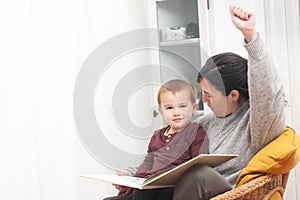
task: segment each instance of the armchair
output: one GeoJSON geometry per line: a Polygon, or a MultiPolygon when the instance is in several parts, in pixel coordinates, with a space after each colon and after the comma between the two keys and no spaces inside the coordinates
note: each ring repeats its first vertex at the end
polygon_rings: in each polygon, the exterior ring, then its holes
{"type": "Polygon", "coordinates": [[[244,170],[243,170],[238,178],[235,188],[231,190],[210,199],[212,200],[281,200],[283,197],[288,179],[290,170],[296,166],[300,159],[300,141],[299,137],[293,129],[287,126],[282,134],[258,152],[250,161],[244,170]]]}

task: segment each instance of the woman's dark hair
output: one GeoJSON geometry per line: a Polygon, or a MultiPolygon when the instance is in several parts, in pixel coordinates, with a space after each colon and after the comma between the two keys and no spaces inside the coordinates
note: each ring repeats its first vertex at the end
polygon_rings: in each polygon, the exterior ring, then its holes
{"type": "Polygon", "coordinates": [[[246,59],[236,54],[232,53],[224,53],[213,56],[207,60],[206,64],[200,69],[197,80],[199,83],[202,78],[204,78],[209,81],[217,90],[221,91],[224,96],[228,96],[232,90],[237,90],[240,94],[241,97],[245,100],[249,100],[248,85],[248,80],[247,71],[248,67],[246,59]]]}

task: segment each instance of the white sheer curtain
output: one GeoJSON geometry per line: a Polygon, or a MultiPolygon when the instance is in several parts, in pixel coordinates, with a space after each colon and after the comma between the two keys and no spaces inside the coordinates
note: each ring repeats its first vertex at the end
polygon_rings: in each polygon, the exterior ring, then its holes
{"type": "Polygon", "coordinates": [[[1,158],[0,199],[20,200],[25,199],[31,200],[50,199],[77,199],[77,174],[76,136],[74,132],[72,116],[72,89],[78,68],[78,45],[76,31],[76,8],[71,1],[23,1],[14,0],[12,1],[1,1],[0,9],[1,33],[0,41],[1,62],[0,66],[1,94],[1,158]]]}
{"type": "MultiPolygon", "coordinates": [[[[97,165],[82,148],[78,139],[73,120],[72,99],[75,80],[78,72],[84,60],[94,48],[113,35],[129,30],[145,26],[146,18],[140,17],[141,13],[145,13],[144,2],[139,0],[117,0],[113,1],[95,0],[54,0],[50,1],[42,0],[13,0],[7,1],[1,0],[0,5],[0,120],[0,199],[11,200],[50,200],[85,199],[93,196],[79,193],[90,192],[88,188],[82,189],[79,176],[82,166],[81,161],[95,164],[84,169],[98,169],[97,165]]],[[[99,199],[103,195],[113,191],[108,189],[94,188],[99,193],[88,199],[99,199]]]]}
{"type": "MultiPolygon", "coordinates": [[[[299,0],[294,0],[286,1],[282,0],[276,1],[268,0],[264,2],[265,4],[265,14],[267,22],[268,35],[267,33],[268,42],[274,61],[284,83],[286,96],[289,106],[287,106],[287,124],[293,127],[299,135],[300,131],[299,116],[300,118],[300,106],[299,102],[300,98],[299,85],[300,83],[299,78],[300,68],[299,70],[300,60],[299,56],[300,50],[300,35],[299,4],[299,0]]],[[[299,187],[300,181],[299,175],[300,171],[300,163],[290,173],[289,179],[285,196],[286,199],[300,199],[299,187]]]]}

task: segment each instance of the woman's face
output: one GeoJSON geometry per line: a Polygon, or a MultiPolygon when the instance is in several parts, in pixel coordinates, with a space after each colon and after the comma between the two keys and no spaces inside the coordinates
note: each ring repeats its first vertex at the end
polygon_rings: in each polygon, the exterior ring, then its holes
{"type": "Polygon", "coordinates": [[[217,117],[224,117],[234,112],[234,106],[232,103],[231,95],[225,96],[218,90],[208,81],[204,78],[203,77],[200,81],[200,86],[202,90],[203,94],[202,95],[202,101],[207,104],[207,105],[217,117]]]}

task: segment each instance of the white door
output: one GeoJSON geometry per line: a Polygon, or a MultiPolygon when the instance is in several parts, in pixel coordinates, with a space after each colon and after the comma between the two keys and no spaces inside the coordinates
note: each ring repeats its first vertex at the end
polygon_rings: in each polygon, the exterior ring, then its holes
{"type": "MultiPolygon", "coordinates": [[[[127,170],[130,167],[138,167],[147,152],[148,143],[154,131],[162,126],[162,121],[157,112],[157,105],[156,100],[157,90],[160,86],[159,71],[158,65],[152,62],[152,57],[155,57],[156,33],[147,28],[145,29],[138,29],[122,33],[105,42],[97,48],[90,54],[79,73],[76,83],[74,94],[74,115],[76,125],[81,142],[89,154],[100,164],[97,169],[98,173],[113,173],[117,169],[127,170]]],[[[110,191],[114,188],[109,184],[103,184],[102,188],[107,187],[110,191]]],[[[83,157],[85,165],[87,164],[86,153],[83,157]]],[[[84,173],[95,173],[90,170],[84,173]]]]}
{"type": "MultiPolygon", "coordinates": [[[[156,93],[160,83],[158,66],[154,63],[157,46],[157,35],[154,29],[148,28],[148,21],[144,1],[125,1],[121,7],[115,6],[116,1],[105,5],[100,1],[90,9],[89,16],[93,16],[86,24],[91,24],[90,30],[96,31],[91,34],[95,38],[101,37],[102,41],[95,41],[91,39],[94,49],[87,57],[78,75],[74,92],[74,117],[82,148],[80,163],[80,174],[107,173],[115,173],[115,169],[125,169],[138,166],[146,153],[148,142],[154,130],[162,126],[162,121],[156,111],[156,93]],[[102,16],[97,5],[114,9],[102,16]]],[[[116,194],[116,190],[110,183],[102,182],[95,182],[88,180],[83,180],[80,199],[91,199],[91,194],[100,199],[106,196],[116,194]],[[89,192],[92,187],[94,192],[89,192]]]]}

